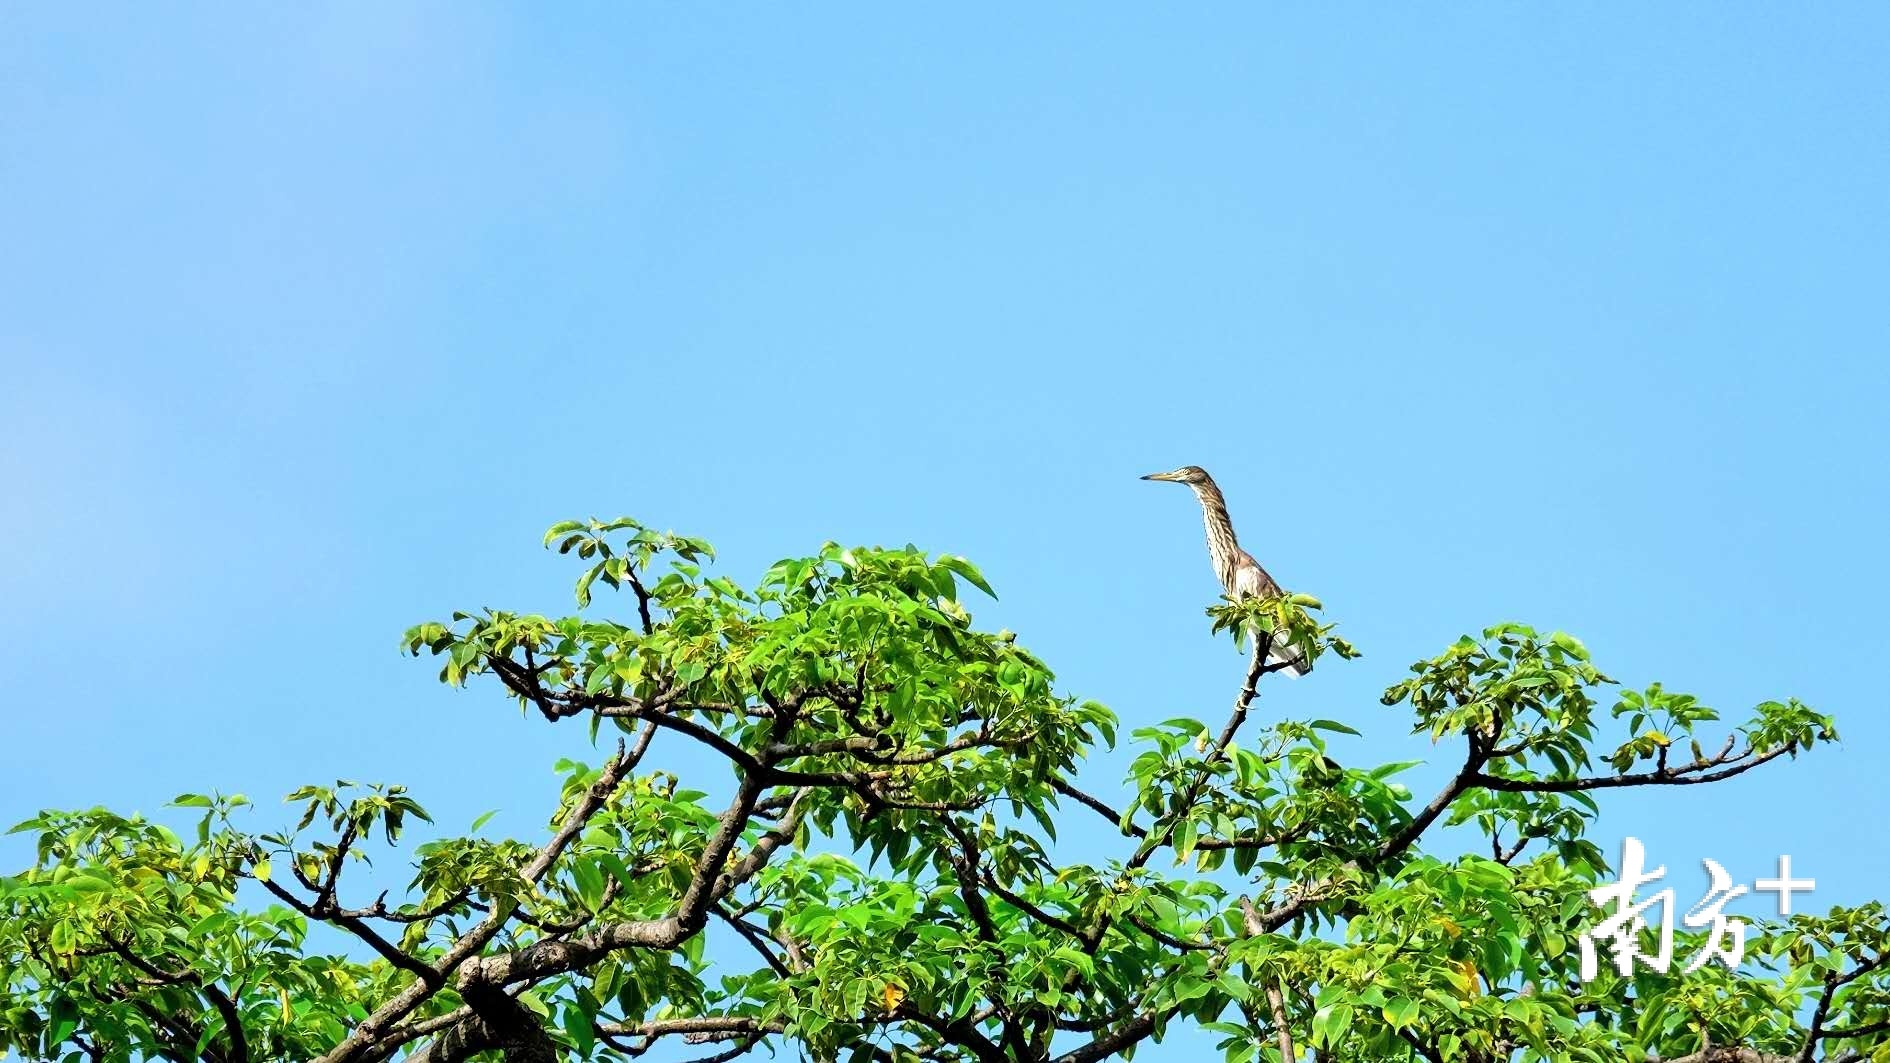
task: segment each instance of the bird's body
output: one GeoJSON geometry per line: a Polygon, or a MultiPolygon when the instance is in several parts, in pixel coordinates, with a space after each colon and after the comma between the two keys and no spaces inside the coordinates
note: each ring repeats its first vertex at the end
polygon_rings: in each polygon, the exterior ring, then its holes
{"type": "MultiPolygon", "coordinates": [[[[1239,544],[1222,493],[1211,477],[1199,466],[1187,466],[1169,473],[1150,474],[1142,479],[1182,483],[1193,489],[1202,509],[1210,563],[1226,594],[1232,599],[1276,597],[1285,593],[1276,580],[1239,544]]],[[[1287,674],[1297,677],[1310,672],[1310,666],[1289,650],[1275,649],[1269,652],[1269,660],[1283,665],[1287,674]]]]}

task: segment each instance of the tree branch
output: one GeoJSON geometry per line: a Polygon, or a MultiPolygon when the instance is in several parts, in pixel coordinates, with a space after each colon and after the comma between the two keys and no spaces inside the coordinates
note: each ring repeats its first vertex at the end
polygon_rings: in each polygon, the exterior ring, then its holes
{"type": "MultiPolygon", "coordinates": [[[[317,1063],[350,1063],[361,1058],[363,1051],[394,1025],[440,989],[451,972],[460,970],[495,936],[512,914],[513,905],[497,905],[485,919],[459,938],[431,968],[429,976],[422,977],[382,1005],[331,1050],[320,1057],[317,1063]]],[[[521,871],[521,877],[530,884],[539,881],[554,865],[592,817],[611,798],[648,749],[654,734],[654,726],[645,726],[633,750],[626,751],[620,742],[616,755],[606,764],[597,779],[567,812],[556,833],[521,871]]]]}
{"type": "Polygon", "coordinates": [[[213,982],[190,970],[170,971],[162,969],[136,955],[127,943],[106,937],[113,951],[133,967],[162,984],[187,986],[201,992],[215,1010],[223,1023],[230,1045],[229,1060],[233,1063],[248,1063],[250,1056],[249,1046],[239,1011],[231,997],[213,982]]]}

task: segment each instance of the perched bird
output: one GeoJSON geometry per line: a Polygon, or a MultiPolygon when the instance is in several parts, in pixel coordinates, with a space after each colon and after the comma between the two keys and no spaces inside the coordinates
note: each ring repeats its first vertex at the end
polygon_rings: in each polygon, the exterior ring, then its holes
{"type": "MultiPolygon", "coordinates": [[[[1239,546],[1222,493],[1206,471],[1197,466],[1186,466],[1173,471],[1146,475],[1141,479],[1185,484],[1193,490],[1202,508],[1211,564],[1227,595],[1233,599],[1281,596],[1285,591],[1251,555],[1239,546]]],[[[1296,678],[1311,671],[1310,665],[1291,650],[1284,647],[1269,647],[1269,661],[1284,664],[1283,671],[1296,678]]]]}

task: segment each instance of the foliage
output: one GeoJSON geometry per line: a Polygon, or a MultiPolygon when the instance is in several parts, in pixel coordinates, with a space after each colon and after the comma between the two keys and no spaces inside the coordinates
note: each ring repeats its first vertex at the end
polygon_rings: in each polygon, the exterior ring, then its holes
{"type": "Polygon", "coordinates": [[[1586,837],[1600,789],[1711,783],[1836,738],[1831,720],[1794,701],[1767,702],[1709,753],[1717,712],[1660,686],[1618,693],[1575,638],[1503,623],[1417,664],[1383,699],[1410,712],[1415,734],[1460,751],[1460,768],[1422,804],[1397,779],[1412,763],[1346,768],[1329,757],[1324,735],[1357,732],[1336,720],[1252,720],[1270,643],[1289,641],[1304,658],[1357,656],[1305,595],[1217,605],[1212,626],[1252,646],[1231,715],[1219,728],[1187,717],[1134,731],[1128,795],[1118,808],[1075,784],[1086,752],[1117,737],[1109,710],[1057,692],[1051,671],[1008,633],[977,630],[959,592],[991,589],[964,558],[834,546],[772,566],[752,588],[708,572],[709,546],[625,520],[556,524],[545,542],[587,564],[575,588],[581,612],[556,618],[489,610],[413,627],[403,647],[439,659],[444,683],[494,682],[525,711],[617,740],[600,765],[571,762],[543,838],[437,837],[412,849],[408,889],[361,904],[342,879],[375,846],[400,846],[426,812],[400,787],[341,783],[295,790],[292,830],[252,834],[245,798],[183,794],[173,803],[198,817],[192,834],[102,810],[44,812],[13,829],[37,837],[34,866],[0,881],[0,1021],[10,1049],[32,1059],[114,1060],[624,1059],[671,1041],[710,1045],[713,1060],[793,1044],[814,1060],[1090,1061],[1126,1056],[1181,1023],[1214,1031],[1230,1063],[1294,1055],[1351,1061],[1890,1060],[1886,913],[1874,904],[1764,929],[1741,972],[1577,976],[1575,939],[1595,917],[1584,892],[1608,875],[1603,856],[1586,837]],[[727,775],[693,780],[639,768],[655,744],[690,743],[728,764],[727,775]],[[1483,836],[1490,855],[1443,858],[1418,842],[1449,824],[1483,836]],[[1118,857],[1090,864],[1055,855],[1058,833],[1099,832],[1118,857]],[[587,611],[598,585],[628,592],[626,620],[587,611]],[[329,955],[310,944],[317,926],[352,943],[329,955]]]}

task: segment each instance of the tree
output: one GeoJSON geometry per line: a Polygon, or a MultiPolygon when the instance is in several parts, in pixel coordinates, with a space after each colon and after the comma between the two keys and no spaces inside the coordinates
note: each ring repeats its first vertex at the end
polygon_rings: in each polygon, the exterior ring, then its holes
{"type": "Polygon", "coordinates": [[[1767,1063],[1890,1059],[1886,916],[1876,904],[1767,927],[1740,970],[1577,976],[1577,937],[1597,916],[1585,895],[1608,871],[1585,833],[1600,789],[1711,784],[1835,738],[1831,720],[1794,701],[1765,703],[1711,752],[1699,742],[1718,714],[1658,685],[1599,701],[1612,685],[1577,639],[1504,623],[1416,664],[1384,694],[1461,765],[1440,792],[1420,803],[1395,779],[1409,764],[1343,768],[1327,757],[1322,734],[1351,729],[1332,720],[1261,722],[1255,711],[1270,642],[1285,639],[1307,658],[1356,656],[1305,595],[1214,606],[1213,628],[1251,645],[1230,714],[1219,727],[1184,718],[1136,731],[1129,797],[1119,809],[1075,780],[1087,751],[1116,739],[1110,711],[1057,692],[1049,669],[1007,634],[978,631],[958,595],[962,584],[991,593],[970,562],[913,550],[826,548],[773,566],[751,590],[705,570],[709,546],[623,520],[556,524],[545,542],[588,563],[576,586],[580,614],[559,618],[486,610],[412,628],[405,649],[439,657],[446,684],[495,683],[527,713],[588,731],[609,752],[598,765],[571,763],[545,838],[440,837],[414,848],[407,892],[368,900],[342,879],[371,847],[399,845],[424,811],[400,786],[306,786],[288,796],[302,814],[290,831],[250,834],[241,796],[183,795],[174,803],[200,817],[194,835],[102,810],[44,812],[14,829],[37,835],[36,864],[0,883],[0,1018],[12,1048],[31,1058],[106,1061],[621,1059],[681,1041],[716,1061],[790,1044],[814,1060],[1092,1061],[1124,1057],[1181,1023],[1217,1032],[1229,1060],[1459,1061],[1673,1059],[1767,1063]],[[691,743],[728,766],[696,790],[667,771],[639,771],[653,747],[691,743]],[[1052,857],[1058,831],[1100,833],[1121,855],[1094,865],[1052,857]],[[1419,841],[1448,824],[1482,835],[1489,855],[1427,856],[1419,841]],[[586,612],[597,583],[627,592],[627,622],[586,612]],[[316,928],[353,944],[322,952],[316,928]]]}

